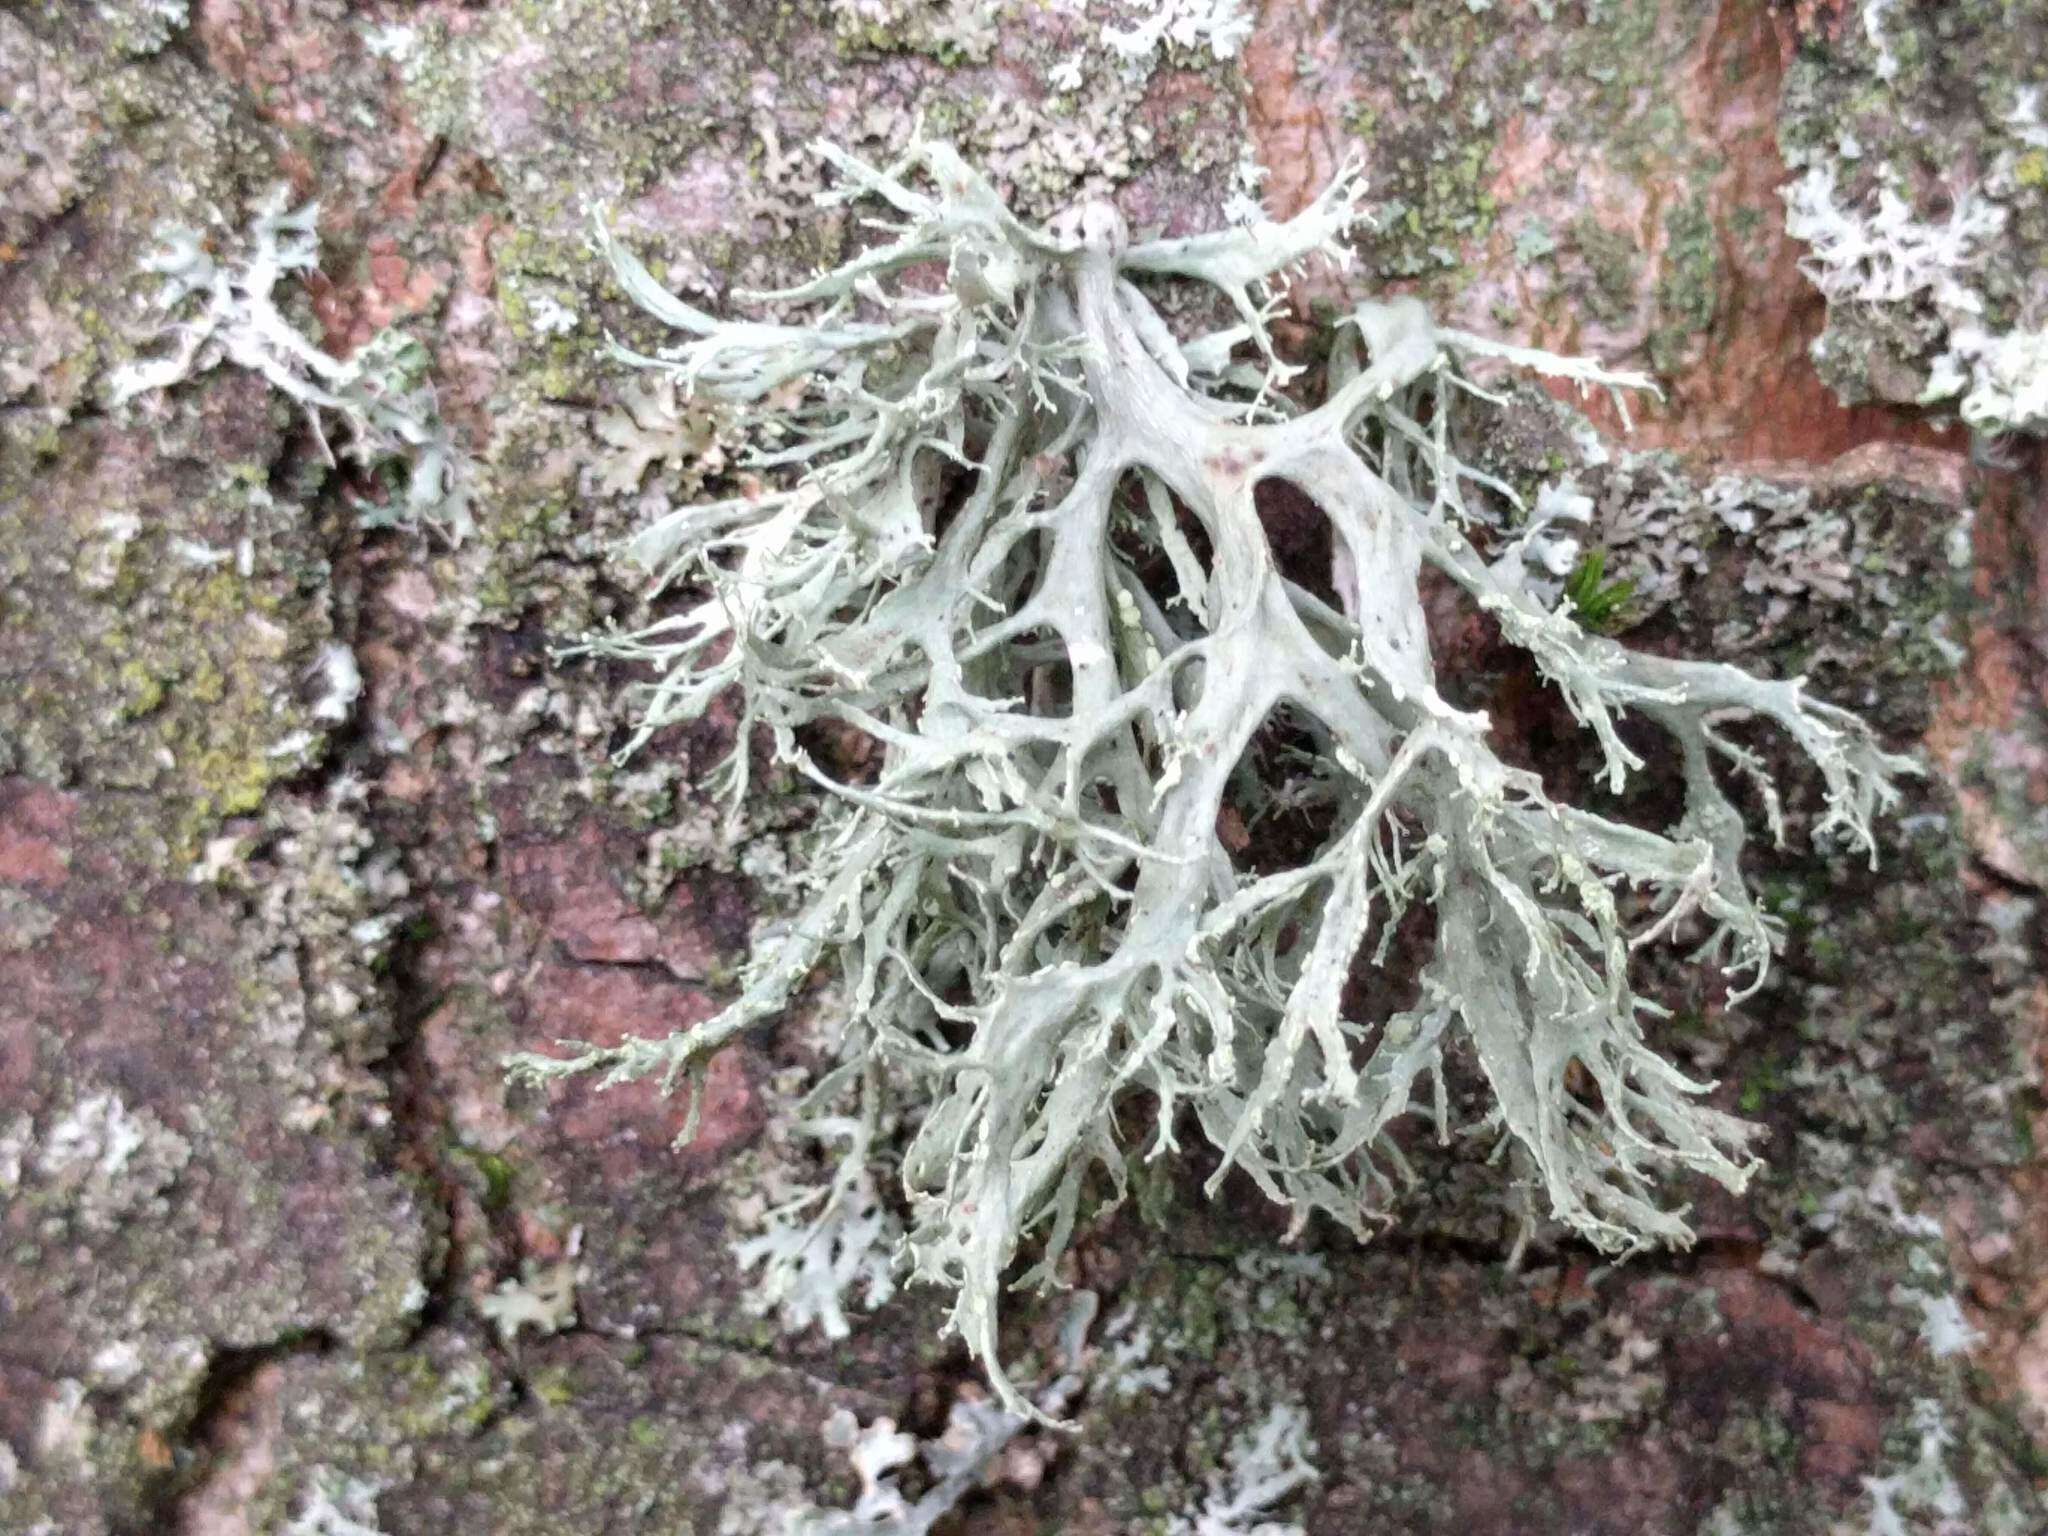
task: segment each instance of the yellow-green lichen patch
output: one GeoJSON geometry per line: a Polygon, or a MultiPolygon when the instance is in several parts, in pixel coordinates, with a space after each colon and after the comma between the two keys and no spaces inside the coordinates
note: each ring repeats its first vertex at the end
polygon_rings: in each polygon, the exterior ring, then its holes
{"type": "Polygon", "coordinates": [[[1665,242],[1656,293],[1660,319],[1650,338],[1651,359],[1661,375],[1672,376],[1682,369],[1697,338],[1710,329],[1718,313],[1723,275],[1718,243],[1720,237],[1703,192],[1696,192],[1671,206],[1663,220],[1665,242]]]}
{"type": "MultiPolygon", "coordinates": [[[[274,502],[251,466],[152,458],[146,426],[124,437],[104,426],[67,435],[54,458],[0,448],[0,472],[36,490],[0,503],[0,530],[15,553],[0,628],[0,663],[16,679],[0,709],[15,768],[54,782],[126,791],[94,804],[111,837],[138,836],[159,860],[189,860],[223,819],[256,811],[272,785],[302,769],[335,719],[323,718],[320,660],[333,641],[324,563],[306,510],[274,502]]],[[[222,430],[262,457],[277,450],[261,401],[234,390],[206,395],[200,411],[222,430]]]]}
{"type": "Polygon", "coordinates": [[[821,1430],[835,1409],[870,1421],[885,1410],[877,1400],[747,1355],[664,1337],[642,1342],[579,1337],[529,1346],[512,1358],[463,1333],[438,1328],[401,1352],[358,1358],[304,1356],[286,1361],[262,1389],[292,1405],[263,1462],[249,1467],[242,1511],[263,1529],[282,1529],[319,1488],[354,1487],[357,1512],[387,1531],[439,1530],[451,1511],[463,1526],[513,1536],[556,1536],[566,1522],[597,1529],[624,1510],[650,1531],[781,1530],[790,1513],[820,1500],[850,1502],[857,1489],[828,1451],[821,1430]]]}
{"type": "Polygon", "coordinates": [[[1506,10],[1422,4],[1359,12],[1344,33],[1344,58],[1357,77],[1353,95],[1343,108],[1342,125],[1365,153],[1376,225],[1359,240],[1371,268],[1386,277],[1424,279],[1428,289],[1442,288],[1492,232],[1498,210],[1493,189],[1498,169],[1494,157],[1501,130],[1516,111],[1529,71],[1506,10]]]}

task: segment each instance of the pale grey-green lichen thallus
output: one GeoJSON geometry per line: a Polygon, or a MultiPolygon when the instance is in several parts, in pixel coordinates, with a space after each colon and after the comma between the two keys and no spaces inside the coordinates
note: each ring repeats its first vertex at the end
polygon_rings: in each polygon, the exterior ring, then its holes
{"type": "Polygon", "coordinates": [[[108,379],[107,403],[117,411],[227,362],[257,373],[278,392],[299,403],[329,464],[335,461],[326,423],[337,420],[343,431],[342,451],[370,472],[388,471],[404,484],[388,504],[363,507],[365,526],[402,525],[431,528],[456,544],[475,531],[469,506],[471,465],[441,417],[423,346],[400,331],[384,328],[343,359],[304,336],[281,309],[283,284],[318,267],[317,202],[291,208],[285,187],[279,185],[257,205],[245,236],[221,238],[233,253],[217,257],[206,233],[178,225],[164,225],[143,269],[163,280],[154,300],[169,349],[115,369],[108,379]]]}
{"type": "MultiPolygon", "coordinates": [[[[1272,280],[1338,242],[1360,213],[1350,172],[1296,219],[1133,245],[1117,212],[1098,203],[1034,230],[944,144],[922,143],[885,171],[820,145],[843,179],[830,200],[885,203],[892,237],[804,285],[757,299],[815,309],[794,323],[719,320],[676,299],[606,234],[599,237],[632,298],[687,337],[658,356],[622,355],[749,416],[765,490],[671,510],[630,547],[658,585],[699,594],[670,619],[602,646],[649,666],[641,740],[733,691],[745,723],[827,792],[802,913],[752,960],[741,997],[715,1019],[673,1035],[516,1063],[533,1080],[597,1068],[610,1079],[691,1077],[728,1040],[779,1010],[823,957],[844,967],[839,1065],[817,1092],[869,1121],[892,1083],[918,1127],[903,1161],[912,1274],[954,1288],[953,1320],[1014,1412],[1032,1412],[997,1359],[997,1300],[1008,1265],[1029,1244],[1043,1283],[1068,1242],[1091,1167],[1124,1177],[1113,1106],[1138,1093],[1158,1106],[1149,1153],[1171,1152],[1184,1117],[1274,1199],[1366,1230],[1407,1171],[1386,1129],[1413,1106],[1444,1125],[1446,1051],[1462,1034],[1552,1215],[1607,1251],[1690,1236],[1653,1185],[1674,1167],[1742,1184],[1747,1132],[1646,1044],[1628,972],[1632,947],[1694,928],[1705,953],[1760,980],[1777,937],[1739,877],[1743,824],[1716,778],[1715,758],[1761,782],[1762,765],[1720,729],[1731,715],[1760,715],[1789,731],[1825,777],[1827,829],[1866,849],[1898,761],[1851,714],[1725,665],[1639,656],[1582,629],[1523,583],[1523,550],[1489,510],[1511,493],[1455,458],[1452,416],[1474,394],[1459,359],[1490,356],[1591,385],[1644,381],[1436,328],[1414,300],[1362,304],[1338,337],[1322,402],[1295,408],[1268,334],[1272,280]],[[1437,690],[1417,581],[1425,566],[1441,571],[1525,647],[1599,743],[1613,785],[1638,765],[1613,725],[1622,709],[1646,715],[1675,739],[1687,796],[1681,821],[1660,834],[1555,802],[1437,690]],[[1274,874],[1239,869],[1218,834],[1219,809],[1276,790],[1240,765],[1260,724],[1283,708],[1312,743],[1329,836],[1308,861],[1274,874]],[[1253,492],[1266,479],[1290,481],[1329,517],[1338,554],[1335,606],[1289,581],[1266,543],[1253,492]],[[1435,940],[1413,1008],[1376,1022],[1346,1018],[1343,984],[1361,955],[1379,964],[1398,917],[1416,901],[1435,908],[1435,940]],[[1210,283],[1235,305],[1234,327],[1181,344],[1141,285],[1210,283]],[[881,746],[880,771],[859,784],[833,779],[806,756],[796,730],[819,721],[854,726],[881,746]],[[1178,593],[1156,596],[1138,566],[1172,570],[1178,593]],[[1567,1087],[1576,1062],[1598,1093],[1567,1087]]],[[[748,787],[744,744],[721,770],[735,804],[748,787]]]]}

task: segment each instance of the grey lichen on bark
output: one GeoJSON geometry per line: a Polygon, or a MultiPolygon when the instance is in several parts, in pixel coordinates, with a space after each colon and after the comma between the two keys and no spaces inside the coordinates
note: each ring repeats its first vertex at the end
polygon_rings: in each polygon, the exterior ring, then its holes
{"type": "MultiPolygon", "coordinates": [[[[1236,1167],[1301,1220],[1320,1210],[1362,1234],[1381,1222],[1410,1168],[1389,1130],[1410,1113],[1454,1132],[1445,1072],[1462,1057],[1491,1085],[1486,1132],[1509,1143],[1553,1217],[1608,1252],[1690,1238],[1658,1186],[1674,1170],[1743,1185],[1751,1133],[1650,1045],[1631,952],[1678,936],[1755,988],[1780,938],[1739,871],[1746,829],[1716,764],[1754,782],[1782,834],[1763,760],[1724,729],[1742,715],[1779,725],[1821,770],[1826,802],[1817,830],[1867,850],[1899,760],[1850,713],[1726,665],[1636,654],[1583,628],[1525,577],[1538,527],[1516,517],[1514,492],[1459,458],[1460,416],[1485,395],[1466,364],[1492,361],[1617,390],[1645,380],[1439,328],[1413,299],[1361,303],[1336,335],[1318,403],[1297,405],[1269,328],[1282,275],[1339,244],[1361,213],[1351,171],[1297,218],[1134,244],[1115,209],[1095,202],[1033,229],[946,145],[923,142],[885,170],[820,145],[843,179],[829,201],[879,200],[892,214],[882,241],[803,285],[758,297],[802,318],[727,322],[681,301],[603,231],[599,238],[630,297],[685,338],[657,354],[619,353],[746,417],[757,479],[729,498],[674,508],[633,539],[629,557],[682,605],[648,628],[591,642],[648,669],[634,749],[731,693],[742,723],[720,787],[741,804],[753,734],[824,792],[800,914],[752,957],[739,998],[712,1020],[665,1036],[515,1061],[524,1078],[694,1079],[712,1053],[783,1009],[822,960],[844,973],[836,1058],[812,1104],[871,1127],[891,1092],[913,1130],[901,1164],[912,1275],[954,1291],[952,1320],[1014,1413],[1035,1411],[1002,1374],[997,1300],[1020,1249],[1035,1251],[1022,1285],[1052,1283],[1096,1169],[1122,1190],[1131,1100],[1153,1106],[1146,1157],[1173,1154],[1188,1119],[1222,1155],[1210,1188],[1236,1167]],[[1487,716],[1455,707],[1439,685],[1418,584],[1428,570],[1447,578],[1524,650],[1597,742],[1611,789],[1643,766],[1616,726],[1625,711],[1654,722],[1674,742],[1685,794],[1676,824],[1655,831],[1559,801],[1496,750],[1487,716]],[[1319,844],[1277,867],[1241,864],[1218,825],[1227,806],[1258,811],[1291,788],[1248,750],[1276,716],[1313,762],[1319,844]],[[1329,519],[1335,567],[1322,596],[1292,577],[1267,540],[1256,492],[1273,480],[1293,486],[1329,519]],[[1389,966],[1396,925],[1418,904],[1433,909],[1434,930],[1410,1005],[1354,1018],[1346,983],[1361,966],[1389,966]],[[1208,285],[1226,298],[1235,322],[1184,344],[1154,305],[1158,283],[1208,285]],[[829,774],[799,733],[826,723],[863,732],[881,751],[872,775],[829,774]]],[[[815,1207],[823,1242],[839,1198],[845,1174],[815,1207]]]]}

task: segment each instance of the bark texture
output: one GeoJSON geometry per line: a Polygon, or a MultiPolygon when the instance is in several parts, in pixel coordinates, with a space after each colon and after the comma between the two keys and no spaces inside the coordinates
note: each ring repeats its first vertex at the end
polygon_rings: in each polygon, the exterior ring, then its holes
{"type": "MultiPolygon", "coordinates": [[[[1882,161],[1930,219],[1967,186],[1997,186],[2008,216],[1969,272],[1995,325],[2040,327],[2048,165],[2023,119],[2048,5],[1988,0],[1265,0],[1240,47],[1160,47],[1135,63],[1101,41],[1146,9],[1012,0],[417,0],[15,0],[0,31],[0,1528],[58,1536],[349,1529],[411,1533],[760,1531],[778,1505],[850,1497],[855,1480],[821,1431],[836,1408],[934,1433],[976,1377],[937,1333],[943,1298],[911,1291],[830,1343],[756,1318],[730,1249],[788,1147],[777,1127],[816,1020],[791,1018],[718,1059],[694,1141],[671,1153],[685,1108],[644,1088],[508,1091],[500,1058],[565,1037],[604,1041],[711,1016],[778,891],[806,792],[765,779],[738,844],[721,838],[701,780],[731,723],[671,735],[621,770],[622,675],[554,656],[559,641],[635,610],[605,553],[724,451],[717,424],[629,389],[602,337],[651,340],[584,239],[592,206],[701,297],[799,276],[856,235],[810,207],[813,135],[886,156],[923,115],[1034,216],[1107,194],[1139,233],[1205,229],[1254,174],[1271,213],[1298,210],[1355,149],[1378,217],[1357,281],[1425,296],[1445,323],[1656,372],[1667,395],[1630,436],[1521,396],[1487,449],[1489,470],[1527,489],[1568,475],[1591,501],[1629,645],[1812,679],[1929,763],[1879,869],[1803,851],[1760,856],[1754,872],[1794,939],[1773,986],[1735,1010],[1679,963],[1645,982],[1674,1010],[1659,1043],[1769,1130],[1767,1171],[1741,1200],[1700,1188],[1697,1249],[1614,1268],[1549,1232],[1509,1271],[1520,1208],[1480,1150],[1418,1151],[1423,1191],[1372,1246],[1316,1226],[1292,1249],[1256,1191],[1162,1164],[1126,1210],[1088,1230],[1069,1278],[1099,1295],[1150,1387],[1080,1395],[1081,1436],[1021,1435],[954,1522],[961,1532],[1147,1532],[1197,1508],[1226,1449],[1278,1402],[1306,1407],[1321,1479],[1284,1509],[1308,1533],[2034,1533],[2048,1524],[2048,1183],[2038,1069],[2048,1036],[2041,902],[2048,846],[2048,453],[2034,436],[1975,441],[1920,398],[1943,334],[1932,310],[1823,299],[1776,189],[1821,164],[1848,190],[1882,161]],[[140,263],[163,220],[234,225],[276,183],[321,202],[322,266],[288,300],[301,329],[343,354],[394,323],[427,345],[440,414],[473,458],[475,535],[458,546],[361,522],[389,488],[324,458],[301,416],[251,375],[222,367],[125,413],[105,408],[108,376],[153,347],[140,263]],[[332,705],[334,647],[361,669],[361,695],[332,705]]],[[[1446,592],[1430,597],[1438,662],[1559,796],[1596,792],[1560,702],[1446,592]]],[[[1017,1310],[1008,1355],[1050,1354],[1059,1299],[1017,1310]]],[[[1276,502],[1265,526],[1313,554],[1314,520],[1276,502]]],[[[1792,811],[1811,812],[1816,786],[1785,758],[1792,811]]]]}

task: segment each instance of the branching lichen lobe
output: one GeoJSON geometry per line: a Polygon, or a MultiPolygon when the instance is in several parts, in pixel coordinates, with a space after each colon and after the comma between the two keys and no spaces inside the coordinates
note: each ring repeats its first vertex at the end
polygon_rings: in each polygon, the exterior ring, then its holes
{"type": "Polygon", "coordinates": [[[722,787],[741,802],[752,726],[826,794],[801,914],[751,962],[742,995],[715,1019],[672,1035],[516,1062],[534,1080],[597,1068],[611,1080],[690,1077],[740,1031],[779,1012],[822,959],[845,973],[836,1062],[813,1096],[871,1125],[892,1090],[915,1128],[902,1164],[913,1275],[954,1289],[953,1320],[1014,1413],[1033,1411],[1001,1374],[996,1299],[1020,1248],[1037,1252],[1023,1285],[1050,1282],[1096,1168],[1120,1191],[1127,1157],[1112,1109],[1137,1094],[1157,1107],[1146,1156],[1170,1153],[1189,1118],[1223,1157],[1300,1218],[1321,1209],[1362,1234],[1382,1219],[1408,1168],[1388,1128],[1416,1111],[1450,1134],[1447,1061],[1467,1048],[1493,1092],[1488,1128],[1507,1137],[1554,1217],[1610,1252],[1690,1236],[1656,1185],[1673,1168],[1742,1184],[1750,1132],[1649,1046],[1629,973],[1632,948],[1696,928],[1702,953],[1759,985],[1778,936],[1740,879],[1744,829],[1715,761],[1752,780],[1782,831],[1762,762],[1723,731],[1729,716],[1759,716],[1785,729],[1823,772],[1827,831],[1867,850],[1897,760],[1850,714],[1725,665],[1641,656],[1584,629],[1526,576],[1543,523],[1507,527],[1513,493],[1458,459],[1453,418],[1479,390],[1460,362],[1488,357],[1594,386],[1644,381],[1435,327],[1415,300],[1362,303],[1343,325],[1320,403],[1297,409],[1269,337],[1270,281],[1337,243],[1359,215],[1350,172],[1294,221],[1134,245],[1114,208],[1092,203],[1034,230],[945,145],[921,144],[884,171],[820,145],[844,179],[833,201],[875,197],[894,210],[893,239],[770,301],[820,307],[800,323],[723,322],[667,294],[624,249],[601,237],[629,294],[690,339],[656,356],[621,353],[753,422],[755,472],[787,483],[670,511],[630,551],[659,586],[697,594],[673,617],[593,646],[649,665],[640,744],[735,689],[744,725],[722,787]],[[1658,724],[1678,748],[1686,799],[1677,825],[1653,832],[1562,803],[1494,752],[1485,716],[1455,709],[1438,690],[1418,579],[1440,572],[1524,649],[1599,743],[1610,788],[1641,766],[1615,728],[1623,710],[1658,724]],[[1255,734],[1278,713],[1311,745],[1328,828],[1292,868],[1240,869],[1218,821],[1282,791],[1245,762],[1255,734]],[[1288,482],[1330,521],[1335,605],[1290,579],[1270,549],[1256,499],[1263,481],[1288,482]],[[1344,986],[1358,964],[1385,965],[1395,924],[1417,903],[1434,909],[1434,937],[1412,1006],[1369,1020],[1347,1014],[1344,986]],[[1181,344],[1139,283],[1210,284],[1236,309],[1236,325],[1181,344]],[[872,779],[833,778],[805,751],[801,729],[854,726],[881,748],[872,779]]]}

